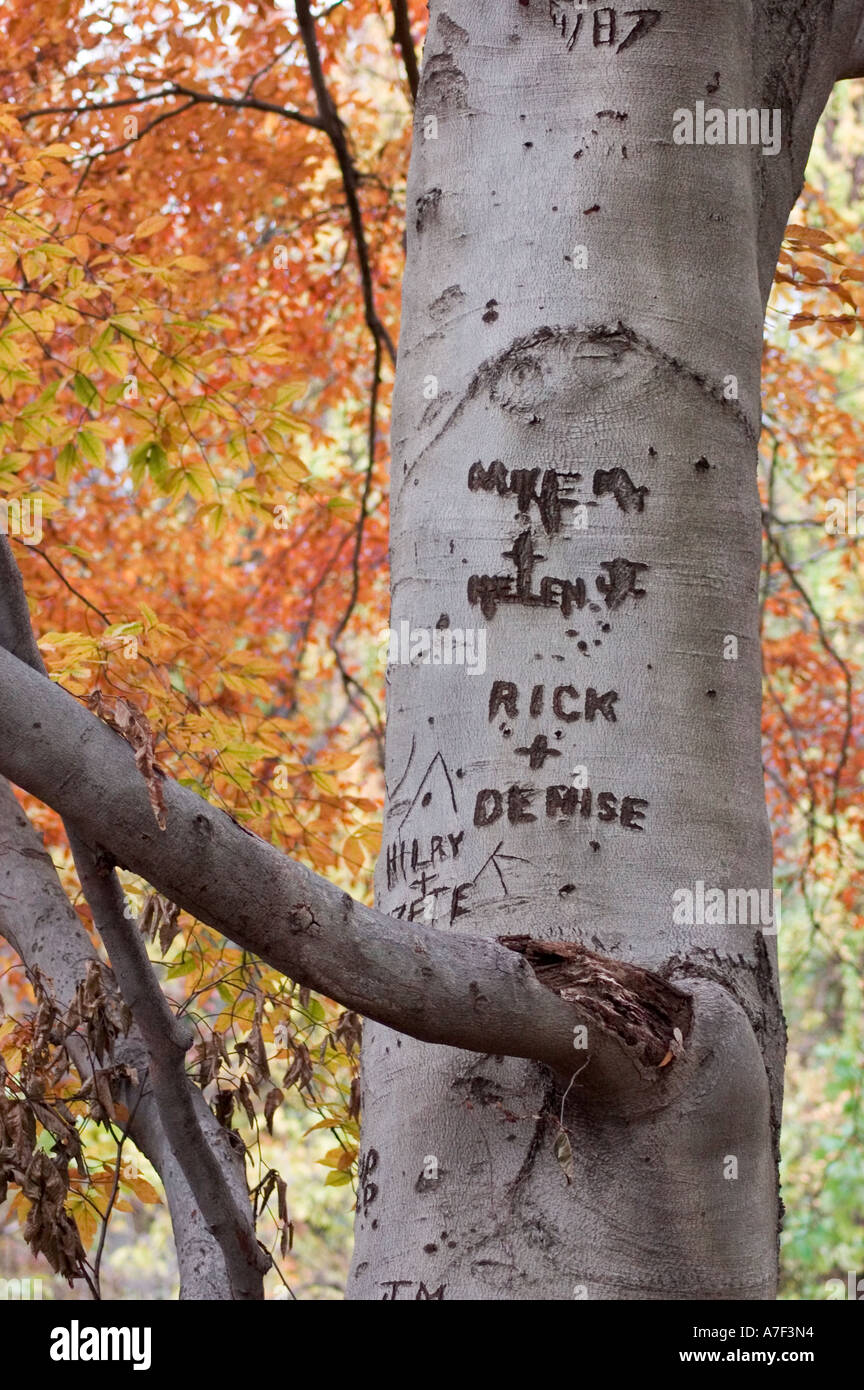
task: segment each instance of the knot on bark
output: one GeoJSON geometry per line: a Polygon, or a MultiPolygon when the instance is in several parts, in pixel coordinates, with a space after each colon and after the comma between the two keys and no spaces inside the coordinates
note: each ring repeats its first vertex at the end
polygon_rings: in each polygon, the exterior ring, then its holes
{"type": "Polygon", "coordinates": [[[317,921],[311,909],[305,904],[299,904],[288,914],[287,927],[289,934],[293,936],[300,935],[317,936],[320,931],[320,925],[317,921]]]}

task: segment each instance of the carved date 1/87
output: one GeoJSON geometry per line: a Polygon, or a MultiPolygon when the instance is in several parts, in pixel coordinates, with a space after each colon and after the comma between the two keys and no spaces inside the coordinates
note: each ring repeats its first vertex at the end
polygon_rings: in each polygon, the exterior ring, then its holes
{"type": "Polygon", "coordinates": [[[565,40],[568,51],[572,51],[582,35],[584,43],[590,41],[596,49],[605,46],[614,47],[616,53],[621,53],[645,36],[656,26],[661,17],[661,11],[649,8],[625,10],[602,5],[587,14],[584,5],[575,8],[571,0],[550,0],[549,9],[553,24],[565,40]]]}

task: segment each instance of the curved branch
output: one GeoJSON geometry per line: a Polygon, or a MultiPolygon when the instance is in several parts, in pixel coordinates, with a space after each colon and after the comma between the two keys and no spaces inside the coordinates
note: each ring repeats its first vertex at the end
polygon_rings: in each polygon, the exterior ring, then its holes
{"type": "MultiPolygon", "coordinates": [[[[5,779],[0,778],[0,931],[31,975],[38,974],[50,984],[51,994],[63,1011],[69,1008],[97,953],[62,887],[50,856],[5,779]]],[[[128,1035],[114,1039],[111,1052],[98,1074],[88,1047],[73,1034],[67,1041],[68,1052],[82,1080],[108,1084],[112,1098],[131,1112],[130,1135],[138,1149],[150,1160],[162,1180],[171,1218],[183,1299],[231,1299],[231,1292],[221,1248],[207,1229],[193,1191],[186,1180],[163,1127],[151,1085],[141,1093],[130,1077],[144,1075],[148,1067],[148,1054],[134,1021],[128,1035]]],[[[208,1137],[239,1200],[245,1195],[246,1186],[242,1163],[199,1091],[189,1080],[197,1123],[208,1137]]],[[[105,991],[117,997],[111,977],[105,976],[105,991]]]]}
{"type": "MultiPolygon", "coordinates": [[[[578,1001],[571,1002],[543,983],[520,954],[485,939],[446,933],[419,923],[401,923],[357,902],[337,887],[290,859],[187,788],[163,777],[166,831],[159,831],[130,745],[65,692],[0,649],[0,772],[70,820],[89,843],[103,847],[115,862],[136,873],[185,910],[295,980],[371,1018],[423,1040],[480,1052],[531,1058],[572,1074],[574,1059],[588,1062],[579,1084],[608,1093],[633,1083],[660,1082],[674,1067],[648,1066],[621,1030],[578,1001]],[[588,1050],[575,1055],[573,1033],[577,1024],[587,1027],[588,1050]]],[[[667,984],[670,999],[680,993],[667,984]]]]}
{"type": "MultiPolygon", "coordinates": [[[[149,1057],[148,1069],[162,1125],[207,1226],[222,1250],[234,1298],[263,1299],[263,1274],[271,1262],[257,1244],[248,1211],[244,1213],[235,1200],[223,1166],[199,1124],[184,1063],[185,1052],[191,1044],[191,1035],[175,1018],[159,986],[137,928],[127,915],[125,896],[111,860],[93,846],[66,817],[64,823],[81,886],[108,954],[124,999],[140,1029],[149,1057]]],[[[23,586],[7,539],[0,536],[0,643],[47,683],[47,672],[31,627],[23,586]]]]}
{"type": "Polygon", "coordinates": [[[366,323],[376,342],[383,344],[392,363],[396,362],[396,350],[389,332],[379,318],[375,304],[371,264],[359,200],[357,172],[348,146],[344,127],[327,86],[318,48],[315,22],[307,0],[296,0],[297,21],[306,52],[311,81],[318,105],[320,128],[326,131],[337,159],[345,191],[354,243],[360,269],[366,323]]]}

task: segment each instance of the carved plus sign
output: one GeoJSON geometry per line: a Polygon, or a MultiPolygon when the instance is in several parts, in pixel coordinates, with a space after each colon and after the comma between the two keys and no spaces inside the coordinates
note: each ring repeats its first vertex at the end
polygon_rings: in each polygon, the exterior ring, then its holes
{"type": "Polygon", "coordinates": [[[548,746],[548,741],[545,735],[537,734],[529,747],[521,747],[514,750],[517,754],[528,756],[530,769],[542,769],[547,757],[561,757],[561,751],[548,746]]]}

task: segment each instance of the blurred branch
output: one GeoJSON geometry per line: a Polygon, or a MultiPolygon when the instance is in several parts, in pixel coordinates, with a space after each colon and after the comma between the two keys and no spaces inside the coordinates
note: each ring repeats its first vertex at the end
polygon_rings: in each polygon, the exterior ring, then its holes
{"type": "MultiPolygon", "coordinates": [[[[64,817],[65,828],[81,886],[110,959],[123,998],[139,1028],[150,1058],[149,1072],[160,1119],[173,1152],[189,1184],[208,1229],[221,1247],[234,1298],[263,1299],[263,1272],[270,1262],[257,1244],[250,1218],[239,1210],[221,1164],[199,1124],[183,1059],[193,1039],[186,1025],[175,1017],[156,979],[140,933],[128,913],[125,896],[111,858],[99,847],[92,847],[64,817]]],[[[46,679],[48,674],[35,640],[19,572],[6,537],[0,536],[0,645],[46,679]]]]}
{"type": "Polygon", "coordinates": [[[419,86],[419,71],[416,53],[411,32],[406,0],[391,0],[394,23],[393,40],[399,47],[404,65],[413,102],[416,103],[419,86]]]}
{"type": "Polygon", "coordinates": [[[327,133],[338,162],[346,195],[353,238],[360,269],[366,323],[376,342],[384,345],[392,364],[396,359],[396,351],[389,332],[378,316],[375,304],[372,272],[358,192],[359,184],[357,171],[349,149],[343,124],[327,87],[318,46],[314,19],[307,0],[296,0],[297,19],[306,52],[311,81],[318,105],[319,116],[317,127],[327,133]]]}

